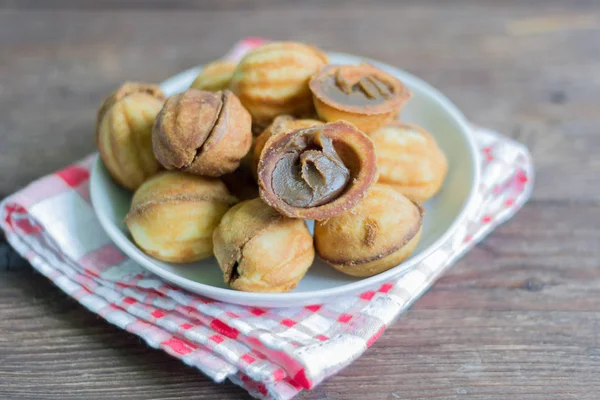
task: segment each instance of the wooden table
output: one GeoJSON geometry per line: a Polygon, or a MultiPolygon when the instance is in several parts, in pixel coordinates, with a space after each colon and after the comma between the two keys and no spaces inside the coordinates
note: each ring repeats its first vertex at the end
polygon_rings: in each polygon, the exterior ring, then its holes
{"type": "MultiPolygon", "coordinates": [[[[533,199],[514,219],[497,230],[452,269],[359,360],[300,399],[597,399],[600,395],[600,92],[600,3],[596,1],[519,0],[379,2],[309,0],[285,3],[255,0],[153,2],[111,1],[101,8],[95,1],[7,1],[0,2],[0,195],[5,196],[33,180],[93,151],[94,114],[101,99],[126,79],[158,81],[191,66],[220,57],[238,38],[248,35],[307,41],[326,48],[356,53],[386,61],[417,74],[450,96],[474,122],[499,130],[527,144],[535,157],[537,176],[533,199]]],[[[151,398],[246,398],[244,392],[232,384],[218,385],[164,353],[147,348],[139,339],[114,327],[70,299],[0,243],[0,398],[74,399],[151,398]]]]}

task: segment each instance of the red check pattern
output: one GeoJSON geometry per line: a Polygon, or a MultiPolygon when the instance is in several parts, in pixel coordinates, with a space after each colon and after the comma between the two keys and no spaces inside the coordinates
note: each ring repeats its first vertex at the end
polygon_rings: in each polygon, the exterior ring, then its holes
{"type": "MultiPolygon", "coordinates": [[[[89,202],[88,189],[89,169],[95,156],[38,180],[3,201],[0,207],[0,224],[12,246],[39,271],[88,309],[116,325],[139,336],[150,346],[161,349],[201,371],[218,382],[228,379],[245,388],[254,397],[266,399],[290,399],[304,389],[310,389],[327,377],[338,372],[362,354],[406,308],[426,290],[442,272],[499,224],[511,217],[529,198],[532,186],[533,168],[529,154],[523,146],[494,132],[475,127],[474,133],[481,150],[482,180],[478,195],[478,204],[452,238],[417,267],[396,279],[357,295],[340,298],[328,304],[282,309],[266,309],[228,304],[201,297],[170,285],[135,264],[116,248],[101,229],[89,202]]],[[[241,44],[247,48],[256,45],[260,40],[252,39],[241,44]]],[[[233,52],[238,56],[244,52],[237,46],[233,52]]]]}

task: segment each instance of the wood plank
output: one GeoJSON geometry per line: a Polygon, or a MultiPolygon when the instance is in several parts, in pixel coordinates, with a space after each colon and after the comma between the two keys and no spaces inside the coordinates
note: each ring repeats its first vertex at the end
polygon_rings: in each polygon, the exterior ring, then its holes
{"type": "MultiPolygon", "coordinates": [[[[78,10],[156,10],[161,11],[184,10],[201,10],[205,11],[224,10],[228,11],[233,10],[282,9],[329,9],[337,11],[350,7],[355,8],[372,9],[376,7],[396,8],[399,4],[394,0],[371,0],[367,3],[361,0],[329,0],[325,2],[318,0],[303,0],[301,4],[290,1],[264,0],[125,0],[105,0],[101,1],[87,0],[0,0],[0,8],[23,10],[61,10],[65,9],[78,10]]],[[[536,5],[548,7],[565,6],[565,0],[531,0],[524,5],[526,9],[536,5]]],[[[520,7],[522,3],[503,4],[493,0],[478,0],[477,5],[485,5],[488,9],[497,7],[514,9],[520,7]]],[[[571,0],[568,5],[572,7],[579,6],[593,8],[594,4],[593,0],[571,0]]],[[[439,0],[419,0],[418,4],[431,8],[439,6],[439,0]]],[[[474,2],[470,0],[453,0],[453,6],[459,6],[475,7],[474,2]]],[[[410,6],[410,2],[405,2],[400,6],[404,8],[410,6]]]]}

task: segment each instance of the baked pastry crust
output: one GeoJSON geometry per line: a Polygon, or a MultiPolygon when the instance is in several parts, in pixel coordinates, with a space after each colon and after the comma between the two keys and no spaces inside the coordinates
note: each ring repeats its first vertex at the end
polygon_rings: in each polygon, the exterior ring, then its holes
{"type": "Polygon", "coordinates": [[[154,156],[152,150],[152,127],[156,116],[162,108],[165,98],[159,86],[151,84],[132,82],[126,82],[103,101],[97,115],[96,142],[102,161],[115,181],[126,189],[134,190],[138,187],[149,177],[160,171],[161,166],[154,156]]]}
{"type": "Polygon", "coordinates": [[[127,225],[135,242],[145,253],[157,259],[172,262],[191,262],[212,256],[212,234],[224,214],[238,199],[230,195],[223,182],[217,179],[192,175],[174,171],[165,171],[154,176],[141,185],[133,196],[131,208],[125,219],[127,225]]]}
{"type": "Polygon", "coordinates": [[[411,96],[410,91],[397,79],[391,75],[369,64],[363,63],[359,65],[329,65],[323,68],[311,78],[309,85],[317,112],[320,118],[328,122],[340,120],[345,120],[350,122],[365,133],[369,133],[397,117],[401,108],[411,96]]]}
{"type": "MultiPolygon", "coordinates": [[[[258,179],[260,196],[269,205],[287,217],[319,220],[323,220],[342,213],[355,205],[365,196],[367,191],[377,180],[377,168],[374,147],[370,138],[346,121],[339,121],[318,126],[288,132],[272,136],[267,142],[261,155],[258,167],[258,179]],[[278,192],[278,186],[283,184],[277,180],[277,168],[284,158],[291,152],[297,152],[299,157],[303,157],[307,153],[324,153],[327,143],[322,142],[329,142],[342,165],[349,173],[345,187],[340,190],[339,185],[336,189],[336,194],[329,200],[322,203],[323,195],[318,199],[319,205],[312,200],[309,205],[299,206],[292,203],[278,192]],[[306,142],[306,148],[298,148],[298,143],[306,142]]],[[[331,194],[328,186],[327,198],[331,194]]],[[[305,180],[305,174],[299,177],[305,180]]],[[[292,177],[299,174],[291,173],[292,177]]],[[[339,161],[333,160],[336,165],[339,161]]],[[[288,196],[293,200],[293,196],[288,196]]]]}
{"type": "Polygon", "coordinates": [[[295,42],[272,42],[257,48],[246,55],[238,65],[233,75],[230,87],[250,113],[255,124],[264,127],[278,115],[289,114],[300,117],[314,113],[312,98],[308,85],[310,77],[328,62],[327,55],[315,47],[295,42]]]}
{"type": "Polygon", "coordinates": [[[257,198],[240,203],[230,209],[225,215],[213,235],[215,256],[224,274],[224,281],[236,290],[258,292],[285,292],[293,289],[302,278],[314,260],[313,238],[303,220],[286,218],[257,198]]]}
{"type": "Polygon", "coordinates": [[[385,185],[376,184],[372,187],[366,197],[355,207],[351,210],[325,221],[315,222],[315,245],[317,253],[321,258],[336,269],[349,275],[363,277],[374,275],[394,267],[407,258],[417,245],[420,238],[424,211],[422,207],[385,185]]]}
{"type": "Polygon", "coordinates": [[[162,165],[168,170],[178,170],[204,176],[216,177],[232,172],[238,168],[242,159],[249,151],[252,140],[250,115],[233,93],[227,90],[223,92],[211,92],[189,89],[184,92],[170,97],[156,118],[152,136],[154,153],[162,165]]]}
{"type": "Polygon", "coordinates": [[[434,137],[423,129],[415,125],[406,124],[398,121],[387,125],[370,134],[375,146],[380,174],[378,182],[389,185],[402,194],[416,202],[425,202],[436,194],[442,186],[447,173],[448,166],[446,157],[439,147],[434,137]]]}
{"type": "Polygon", "coordinates": [[[253,175],[257,178],[257,169],[261,154],[267,142],[272,136],[295,130],[325,124],[321,121],[313,119],[296,119],[289,115],[281,115],[276,117],[270,125],[255,139],[252,151],[252,164],[251,166],[253,175]]]}
{"type": "Polygon", "coordinates": [[[237,66],[236,62],[221,60],[217,60],[205,65],[202,70],[192,83],[190,87],[198,90],[213,91],[221,91],[228,88],[234,71],[237,66]]]}

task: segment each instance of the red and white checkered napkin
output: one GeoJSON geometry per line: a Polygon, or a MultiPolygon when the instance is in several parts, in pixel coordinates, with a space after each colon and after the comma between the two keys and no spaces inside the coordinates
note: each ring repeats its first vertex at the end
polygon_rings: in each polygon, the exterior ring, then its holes
{"type": "Polygon", "coordinates": [[[404,310],[428,288],[443,271],[500,223],[511,217],[527,200],[531,193],[533,172],[531,159],[526,148],[514,141],[491,131],[475,128],[474,134],[481,151],[482,182],[478,190],[478,205],[472,209],[468,219],[447,242],[413,270],[396,279],[358,295],[340,298],[328,304],[280,309],[267,309],[239,306],[210,300],[171,286],[134,263],[113,245],[98,223],[89,200],[88,189],[89,170],[94,156],[41,179],[6,199],[0,205],[0,223],[9,242],[40,272],[90,310],[116,325],[143,338],[149,346],[159,348],[197,368],[217,382],[228,378],[258,398],[273,399],[289,399],[304,389],[310,389],[360,356],[404,310]]]}

